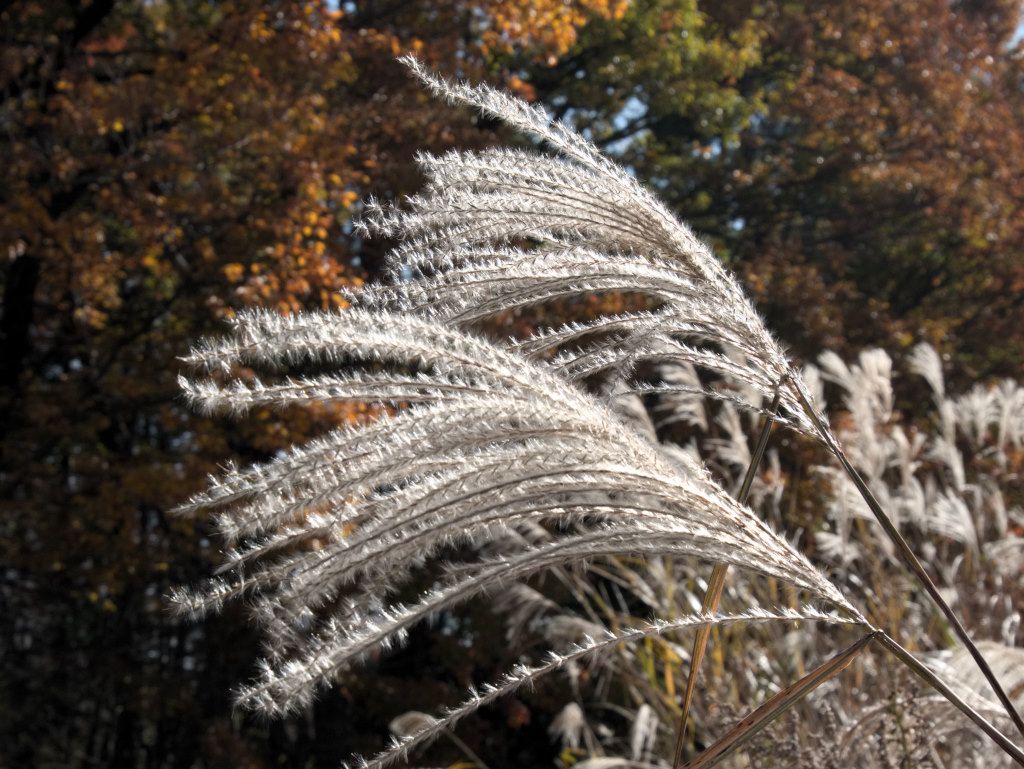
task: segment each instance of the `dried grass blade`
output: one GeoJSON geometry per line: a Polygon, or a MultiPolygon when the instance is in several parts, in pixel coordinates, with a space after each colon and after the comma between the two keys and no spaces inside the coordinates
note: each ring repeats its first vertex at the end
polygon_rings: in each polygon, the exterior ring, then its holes
{"type": "Polygon", "coordinates": [[[915,576],[944,616],[975,662],[1020,734],[1024,735],[1024,722],[1011,700],[964,626],[939,591],[908,543],[887,514],[860,474],[853,466],[831,432],[823,423],[799,387],[793,387],[793,391],[828,449],[838,460],[887,536],[896,547],[896,551],[904,565],[915,576]]]}
{"type": "MultiPolygon", "coordinates": [[[[702,626],[697,630],[691,655],[691,663],[686,686],[683,697],[680,719],[677,730],[673,763],[673,767],[678,767],[681,761],[689,712],[692,703],[700,668],[710,636],[711,626],[702,626]]],[[[728,568],[727,564],[717,563],[714,567],[702,604],[702,614],[714,614],[717,610],[723,589],[728,568]]]]}
{"type": "MultiPolygon", "coordinates": [[[[691,654],[691,664],[682,703],[680,720],[678,725],[672,767],[678,767],[681,761],[689,712],[692,702],[700,669],[710,636],[711,626],[707,625],[698,628],[691,654]]],[[[741,504],[746,504],[754,477],[767,445],[773,423],[781,402],[781,393],[777,391],[764,422],[757,444],[744,478],[737,500],[741,504]]],[[[702,613],[711,615],[717,612],[722,594],[729,564],[717,563],[714,567],[702,604],[702,613]]]]}
{"type": "Polygon", "coordinates": [[[684,769],[702,769],[716,765],[733,751],[764,728],[771,722],[819,686],[835,677],[848,667],[877,635],[876,631],[866,635],[795,683],[778,693],[742,720],[724,736],[686,765],[684,769]]]}

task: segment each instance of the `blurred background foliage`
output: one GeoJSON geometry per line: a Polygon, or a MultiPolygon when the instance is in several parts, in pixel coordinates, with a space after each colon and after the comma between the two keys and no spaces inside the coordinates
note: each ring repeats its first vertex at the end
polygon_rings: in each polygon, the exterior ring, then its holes
{"type": "MultiPolygon", "coordinates": [[[[389,717],[458,698],[468,684],[492,679],[514,659],[499,625],[483,606],[420,631],[407,648],[345,682],[303,717],[267,724],[231,712],[230,688],[248,677],[258,650],[240,609],[198,626],[170,619],[163,598],[170,587],[208,574],[217,546],[202,538],[202,524],[166,514],[224,460],[254,461],[352,416],[339,408],[256,414],[241,423],[193,416],[176,396],[177,355],[240,307],[256,304],[288,311],[336,305],[336,288],[373,278],[386,244],[361,242],[350,226],[364,195],[396,198],[417,188],[413,151],[485,146],[503,140],[494,124],[451,109],[422,93],[393,58],[412,50],[441,71],[508,87],[577,126],[651,185],[740,273],[772,326],[800,359],[879,344],[898,356],[924,339],[952,358],[959,385],[1024,374],[1024,74],[1017,0],[839,0],[827,3],[666,0],[376,0],[340,3],[179,0],[0,0],[0,435],[0,764],[11,766],[336,766],[353,751],[372,751],[384,742],[389,717]]],[[[464,726],[459,735],[499,768],[551,764],[558,750],[545,732],[559,698],[541,691],[505,703],[464,726]]]]}

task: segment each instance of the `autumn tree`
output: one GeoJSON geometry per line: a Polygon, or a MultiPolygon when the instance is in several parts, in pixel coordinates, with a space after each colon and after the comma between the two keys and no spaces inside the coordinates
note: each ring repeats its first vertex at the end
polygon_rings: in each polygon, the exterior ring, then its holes
{"type": "MultiPolygon", "coordinates": [[[[201,628],[169,621],[162,600],[169,585],[193,581],[209,571],[210,546],[195,548],[194,522],[166,514],[221,461],[259,459],[352,415],[328,410],[254,414],[240,425],[195,418],[176,397],[177,356],[243,305],[260,304],[285,311],[333,305],[338,287],[372,276],[387,244],[361,242],[350,226],[365,193],[397,198],[420,183],[408,170],[411,152],[491,142],[495,125],[447,109],[418,91],[393,60],[410,49],[444,72],[502,83],[577,125],[625,162],[714,244],[753,289],[771,324],[801,356],[877,343],[897,351],[925,337],[955,356],[967,378],[1022,372],[1024,279],[1022,59],[1012,43],[1018,10],[1009,0],[802,3],[676,0],[427,0],[354,2],[129,0],[0,0],[0,244],[6,257],[0,270],[0,397],[3,618],[0,622],[0,743],[15,765],[144,763],[148,766],[336,762],[350,750],[371,751],[384,738],[379,726],[403,707],[452,699],[493,659],[458,642],[495,624],[474,609],[454,621],[452,633],[410,647],[367,679],[346,681],[306,718],[268,725],[232,723],[227,695],[255,655],[241,615],[201,628]]],[[[514,701],[475,736],[512,763],[535,761],[550,748],[542,725],[514,701]]]]}
{"type": "MultiPolygon", "coordinates": [[[[4,250],[0,323],[0,418],[3,508],[0,743],[16,765],[264,765],[282,756],[298,767],[316,756],[333,766],[362,740],[381,741],[385,716],[340,697],[305,720],[271,726],[232,724],[228,699],[232,683],[247,677],[253,649],[239,616],[209,631],[169,620],[163,598],[169,587],[209,572],[210,546],[193,547],[195,522],[170,517],[167,511],[227,457],[254,459],[352,416],[343,410],[254,415],[244,428],[192,417],[176,397],[177,355],[243,305],[258,304],[287,311],[336,305],[338,289],[373,271],[376,253],[353,236],[350,220],[365,193],[395,196],[417,183],[406,170],[413,147],[485,143],[490,135],[421,95],[393,61],[405,49],[518,85],[492,58],[514,48],[543,63],[564,53],[589,14],[614,16],[620,4],[606,0],[462,3],[410,3],[232,2],[92,2],[0,2],[0,122],[4,163],[0,173],[0,241],[4,250]]],[[[441,649],[422,663],[443,672],[459,656],[441,649]]],[[[385,684],[378,686],[377,708],[397,707],[385,684]]],[[[474,663],[462,655],[462,677],[474,663]]]]}
{"type": "Polygon", "coordinates": [[[962,2],[699,3],[694,0],[636,0],[621,21],[590,24],[559,63],[529,76],[538,98],[583,127],[635,169],[721,249],[746,278],[773,325],[805,357],[826,347],[853,351],[869,343],[900,351],[925,338],[955,356],[965,379],[1020,373],[1024,341],[1022,318],[1024,227],[1021,151],[1024,99],[1016,3],[966,0],[962,2]]]}

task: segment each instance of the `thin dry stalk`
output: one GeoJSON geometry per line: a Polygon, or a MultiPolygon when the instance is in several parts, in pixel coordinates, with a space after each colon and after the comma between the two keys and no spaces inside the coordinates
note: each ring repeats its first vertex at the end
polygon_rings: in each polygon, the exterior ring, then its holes
{"type": "MultiPolygon", "coordinates": [[[[702,626],[697,630],[691,655],[691,663],[686,687],[683,698],[674,751],[673,767],[678,767],[681,762],[689,711],[692,703],[700,668],[710,636],[710,626],[702,626]]],[[[746,504],[755,474],[766,449],[772,426],[781,403],[781,394],[777,391],[765,419],[753,455],[747,469],[737,500],[741,505],[746,504]]],[[[713,614],[717,612],[725,583],[728,565],[723,563],[715,563],[702,604],[702,613],[713,614]]]]}
{"type": "Polygon", "coordinates": [[[774,696],[742,720],[725,735],[687,764],[683,769],[703,769],[714,766],[819,686],[835,677],[845,670],[881,631],[872,631],[793,684],[774,696]]]}
{"type": "Polygon", "coordinates": [[[807,415],[831,452],[838,460],[888,537],[893,543],[902,562],[919,581],[933,601],[943,614],[976,663],[1019,732],[1024,736],[1024,722],[989,665],[952,609],[943,597],[923,566],[893,522],[883,509],[877,499],[830,432],[821,422],[819,417],[799,387],[792,387],[793,391],[802,404],[807,415]]]}

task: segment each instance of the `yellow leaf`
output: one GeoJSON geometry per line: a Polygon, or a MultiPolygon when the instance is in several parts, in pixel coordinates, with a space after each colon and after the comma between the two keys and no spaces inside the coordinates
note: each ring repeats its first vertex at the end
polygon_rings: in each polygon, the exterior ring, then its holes
{"type": "Polygon", "coordinates": [[[229,263],[223,267],[223,273],[228,281],[234,283],[239,282],[243,277],[245,270],[244,265],[237,263],[229,263]]]}

